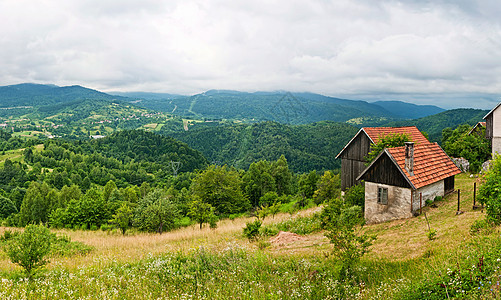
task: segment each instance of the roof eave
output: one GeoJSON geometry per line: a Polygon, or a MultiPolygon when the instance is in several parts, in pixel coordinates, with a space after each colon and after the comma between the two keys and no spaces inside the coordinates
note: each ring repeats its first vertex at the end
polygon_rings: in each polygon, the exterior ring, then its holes
{"type": "Polygon", "coordinates": [[[405,179],[408,182],[412,189],[416,190],[416,188],[414,185],[400,167],[397,162],[393,157],[388,150],[388,148],[385,148],[373,161],[356,179],[358,182],[364,174],[371,168],[382,155],[386,154],[394,164],[405,179]]]}
{"type": "Polygon", "coordinates": [[[483,119],[487,119],[487,117],[495,111],[501,104],[501,102],[499,103],[488,113],[483,117],[483,119]]]}
{"type": "Polygon", "coordinates": [[[374,143],[374,142],[367,134],[364,129],[365,128],[361,128],[357,133],[343,148],[336,156],[335,159],[339,158],[341,155],[348,147],[357,136],[362,132],[364,132],[371,142],[374,143]]]}

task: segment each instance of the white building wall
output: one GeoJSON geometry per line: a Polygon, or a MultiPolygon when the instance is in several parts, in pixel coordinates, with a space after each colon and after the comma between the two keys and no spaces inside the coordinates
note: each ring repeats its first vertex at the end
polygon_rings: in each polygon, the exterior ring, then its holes
{"type": "Polygon", "coordinates": [[[387,185],[369,182],[365,182],[365,209],[364,214],[367,224],[384,222],[390,220],[413,217],[410,208],[412,191],[408,188],[403,188],[387,185]],[[388,188],[388,204],[386,205],[377,203],[378,191],[378,187],[388,188]]]}
{"type": "Polygon", "coordinates": [[[495,135],[492,139],[492,157],[496,157],[494,156],[497,155],[501,154],[501,137],[497,137],[495,135]]]}
{"type": "Polygon", "coordinates": [[[501,154],[501,107],[498,107],[497,109],[492,112],[493,120],[492,118],[493,126],[493,130],[492,135],[493,133],[492,146],[492,152],[493,158],[496,153],[501,154]]]}
{"type": "Polygon", "coordinates": [[[428,200],[432,200],[432,201],[438,196],[444,196],[444,180],[441,180],[441,181],[431,184],[421,188],[414,191],[413,196],[413,212],[419,210],[420,206],[420,201],[422,202],[422,206],[424,207],[425,205],[425,201],[428,200]],[[422,195],[422,200],[420,200],[420,194],[422,195]]]}

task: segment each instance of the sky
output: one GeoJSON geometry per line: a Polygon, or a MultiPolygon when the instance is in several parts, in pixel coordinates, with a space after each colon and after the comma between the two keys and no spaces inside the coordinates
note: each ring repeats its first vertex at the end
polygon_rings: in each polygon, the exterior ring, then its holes
{"type": "Polygon", "coordinates": [[[295,92],[312,92],[341,98],[369,100],[400,100],[420,104],[432,104],[447,108],[467,107],[492,109],[501,99],[501,6],[497,0],[474,1],[460,0],[401,0],[255,0],[251,1],[231,0],[58,0],[0,0],[0,86],[27,82],[60,85],[80,85],[106,92],[117,91],[146,91],[190,95],[213,89],[227,89],[252,92],[283,90],[295,92]]]}

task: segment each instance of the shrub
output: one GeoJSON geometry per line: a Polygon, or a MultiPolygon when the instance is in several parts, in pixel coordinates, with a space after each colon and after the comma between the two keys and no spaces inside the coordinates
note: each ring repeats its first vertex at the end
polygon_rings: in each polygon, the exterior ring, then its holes
{"type": "Polygon", "coordinates": [[[350,277],[355,267],[359,262],[362,256],[369,251],[369,248],[377,237],[365,233],[361,233],[360,230],[364,223],[361,207],[357,206],[353,206],[351,207],[341,207],[339,214],[332,215],[330,221],[326,225],[328,232],[324,234],[330,241],[334,245],[333,252],[334,255],[339,258],[342,265],[340,272],[341,279],[345,280],[350,277]]]}
{"type": "Polygon", "coordinates": [[[429,240],[433,240],[436,239],[437,232],[436,229],[430,229],[427,234],[427,236],[429,240]]]}
{"type": "Polygon", "coordinates": [[[491,168],[487,172],[484,178],[485,182],[484,184],[480,186],[478,196],[479,202],[486,206],[487,219],[491,222],[497,225],[501,224],[501,156],[498,156],[493,160],[491,168]]]}
{"type": "Polygon", "coordinates": [[[45,257],[49,253],[52,239],[54,238],[49,229],[41,225],[27,225],[24,232],[15,237],[7,244],[6,249],[7,254],[11,261],[12,262],[19,265],[24,269],[27,276],[31,278],[34,272],[49,262],[45,257]]]}
{"type": "Polygon", "coordinates": [[[346,191],[344,196],[344,200],[347,206],[356,206],[354,205],[360,206],[363,211],[365,204],[365,186],[363,182],[361,184],[355,185],[351,187],[346,191]]]}
{"type": "Polygon", "coordinates": [[[244,235],[250,240],[254,240],[257,239],[262,223],[262,221],[258,220],[253,221],[255,222],[248,222],[247,221],[246,226],[243,230],[244,235]]]}

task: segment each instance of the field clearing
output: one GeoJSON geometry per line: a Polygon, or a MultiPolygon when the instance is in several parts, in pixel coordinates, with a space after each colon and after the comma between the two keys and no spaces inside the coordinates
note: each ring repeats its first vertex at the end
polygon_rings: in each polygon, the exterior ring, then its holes
{"type": "MultiPolygon", "coordinates": [[[[472,236],[469,232],[472,223],[483,216],[483,212],[472,209],[472,192],[474,179],[464,173],[456,178],[456,188],[461,189],[461,214],[457,215],[457,192],[436,203],[438,207],[425,207],[422,215],[414,218],[393,221],[364,227],[365,232],[377,234],[378,238],[371,251],[362,260],[361,275],[365,288],[348,281],[343,283],[336,279],[340,262],[330,254],[332,246],[322,232],[299,237],[288,242],[275,243],[272,236],[252,243],[243,236],[242,229],[246,223],[255,219],[246,217],[220,221],[216,230],[205,227],[201,230],[195,225],[159,235],[133,232],[124,236],[117,232],[58,230],[53,232],[69,235],[74,241],[80,241],[95,248],[88,255],[51,258],[51,262],[35,283],[43,289],[33,289],[24,281],[11,281],[12,274],[20,274],[20,269],[9,262],[5,254],[0,254],[0,275],[4,278],[0,283],[0,296],[28,299],[49,298],[157,299],[391,299],[413,294],[414,284],[427,278],[439,276],[448,268],[471,266],[488,255],[491,248],[501,249],[498,229],[489,235],[482,237],[472,236]],[[428,218],[431,228],[437,230],[437,239],[429,240],[427,236],[428,229],[424,213],[428,218]]],[[[310,216],[320,210],[318,206],[292,215],[285,213],[266,218],[264,224],[268,225],[303,216],[310,216]]],[[[488,299],[499,297],[498,291],[493,291],[491,297],[481,298],[488,299]]],[[[9,228],[0,228],[0,234],[7,230],[17,230],[9,228]]]]}
{"type": "Polygon", "coordinates": [[[7,160],[8,159],[12,161],[21,161],[23,157],[23,150],[25,149],[17,149],[15,150],[9,150],[5,151],[5,154],[0,154],[0,165],[3,165],[6,159],[7,160]]]}
{"type": "MultiPolygon", "coordinates": [[[[242,231],[246,223],[256,218],[238,218],[233,220],[226,219],[219,222],[217,229],[210,229],[205,225],[201,231],[198,224],[161,234],[153,233],[129,233],[124,236],[116,230],[112,232],[72,230],[63,229],[59,230],[51,230],[55,233],[67,235],[74,241],[79,241],[95,248],[90,255],[61,258],[52,258],[48,268],[56,266],[71,269],[93,266],[97,263],[99,265],[115,262],[133,262],[166,252],[185,252],[203,246],[218,251],[226,247],[230,243],[252,250],[257,248],[256,244],[251,243],[243,236],[242,231]]],[[[11,270],[13,266],[3,252],[0,258],[0,272],[11,270]]],[[[286,213],[277,215],[273,218],[267,218],[263,225],[290,219],[291,215],[286,213]]],[[[317,207],[294,214],[294,217],[307,216],[318,210],[317,207]]],[[[3,234],[5,230],[16,230],[18,229],[1,227],[0,234],[3,234]]],[[[295,252],[299,249],[295,247],[290,251],[295,252]]],[[[324,239],[322,235],[319,239],[324,239]]]]}

